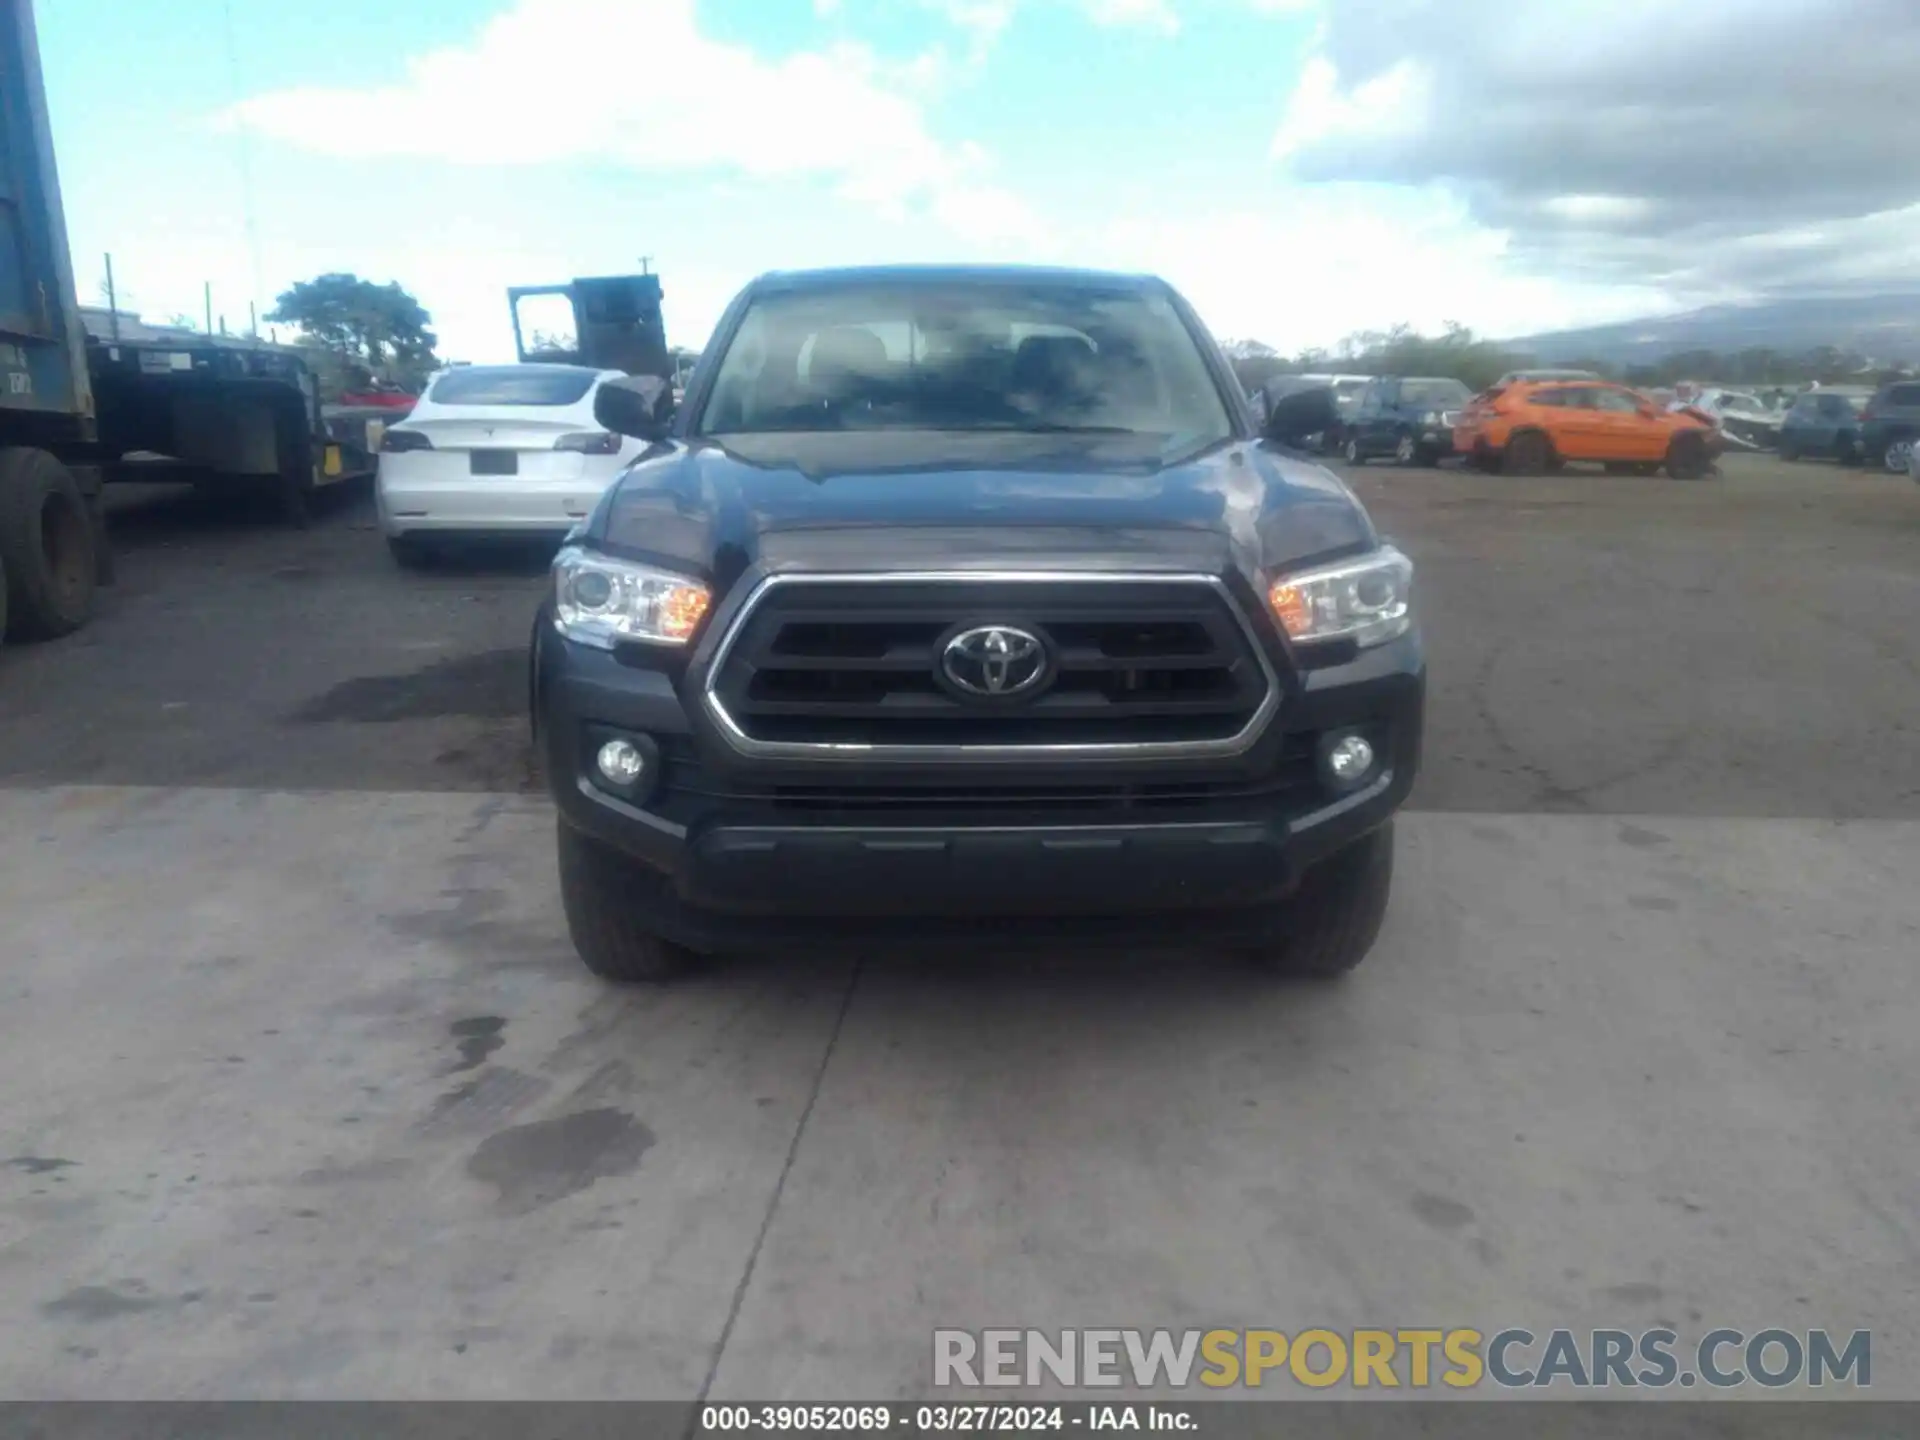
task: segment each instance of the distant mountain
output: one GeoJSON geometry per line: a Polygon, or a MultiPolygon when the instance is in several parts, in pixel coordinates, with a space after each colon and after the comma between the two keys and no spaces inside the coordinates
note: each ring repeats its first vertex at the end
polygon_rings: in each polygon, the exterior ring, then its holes
{"type": "Polygon", "coordinates": [[[1920,291],[1768,300],[1745,304],[1716,306],[1675,315],[1515,338],[1505,343],[1543,363],[1584,358],[1620,365],[1653,363],[1679,352],[1702,349],[1725,353],[1760,347],[1796,355],[1823,345],[1859,354],[1878,362],[1920,362],[1920,291]]]}

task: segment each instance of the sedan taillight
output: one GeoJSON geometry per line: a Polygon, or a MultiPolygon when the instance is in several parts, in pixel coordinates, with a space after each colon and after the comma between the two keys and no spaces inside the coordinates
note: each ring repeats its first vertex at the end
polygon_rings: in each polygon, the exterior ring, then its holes
{"type": "Polygon", "coordinates": [[[555,443],[554,450],[596,455],[608,455],[617,454],[621,447],[621,438],[617,434],[605,432],[578,432],[562,435],[555,443]]]}
{"type": "Polygon", "coordinates": [[[401,429],[387,429],[381,437],[380,449],[382,453],[402,453],[412,451],[428,451],[434,448],[429,437],[421,432],[401,429]]]}

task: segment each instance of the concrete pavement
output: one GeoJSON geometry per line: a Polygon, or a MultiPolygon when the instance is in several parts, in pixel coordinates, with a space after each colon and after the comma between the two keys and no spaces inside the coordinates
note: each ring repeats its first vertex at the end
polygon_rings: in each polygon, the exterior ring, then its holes
{"type": "Polygon", "coordinates": [[[1919,1395],[1920,1243],[1911,1202],[1920,1185],[1911,1077],[1920,1069],[1920,824],[1531,814],[1407,815],[1394,908],[1378,951],[1341,987],[1279,986],[1215,956],[925,964],[886,955],[728,962],[676,989],[616,993],[576,966],[557,910],[548,808],[527,796],[57,787],[0,792],[5,1042],[0,1048],[0,1393],[18,1397],[901,1397],[925,1394],[934,1326],[1465,1325],[1872,1328],[1877,1395],[1919,1395]]]}

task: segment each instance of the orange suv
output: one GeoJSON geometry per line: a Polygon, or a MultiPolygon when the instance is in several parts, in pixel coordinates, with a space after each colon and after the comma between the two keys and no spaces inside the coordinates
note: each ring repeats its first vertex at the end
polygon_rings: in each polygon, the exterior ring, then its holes
{"type": "Polygon", "coordinates": [[[1466,406],[1454,430],[1454,447],[1484,469],[1519,475],[1542,474],[1567,461],[1602,462],[1610,473],[1652,474],[1663,467],[1675,479],[1693,479],[1708,475],[1721,448],[1720,435],[1709,419],[1690,411],[1667,411],[1632,389],[1598,380],[1519,380],[1482,393],[1466,406]]]}

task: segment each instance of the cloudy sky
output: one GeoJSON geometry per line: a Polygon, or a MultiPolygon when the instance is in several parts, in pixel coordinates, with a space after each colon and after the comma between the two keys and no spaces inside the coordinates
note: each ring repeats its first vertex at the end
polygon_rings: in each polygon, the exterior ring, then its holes
{"type": "Polygon", "coordinates": [[[505,287],[634,270],[645,255],[665,277],[672,339],[700,344],[731,292],[759,270],[839,263],[967,259],[1061,262],[1162,272],[1191,297],[1217,333],[1295,349],[1399,322],[1510,334],[1620,318],[1774,290],[1920,284],[1920,0],[1555,0],[540,0],[333,0],[314,6],[279,0],[35,0],[80,291],[93,300],[108,250],[122,289],[148,318],[200,311],[203,280],[231,326],[295,279],[338,268],[407,285],[433,313],[449,357],[511,358],[505,287]]]}

